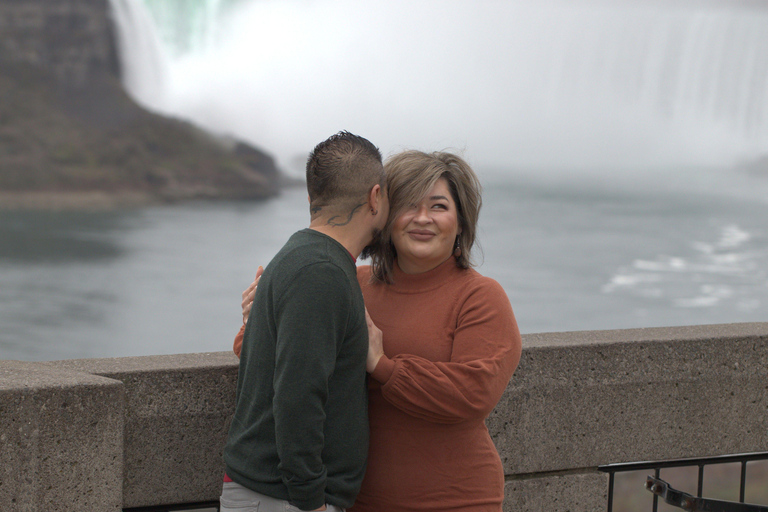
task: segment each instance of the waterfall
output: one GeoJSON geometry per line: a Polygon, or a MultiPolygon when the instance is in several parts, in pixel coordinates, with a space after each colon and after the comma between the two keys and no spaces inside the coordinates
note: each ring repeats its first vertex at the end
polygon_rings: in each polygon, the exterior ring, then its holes
{"type": "Polygon", "coordinates": [[[110,0],[112,15],[117,28],[116,35],[121,65],[122,82],[128,94],[138,102],[153,110],[161,110],[165,100],[168,61],[162,44],[156,32],[154,22],[142,4],[133,0],[110,0]]]}
{"type": "Polygon", "coordinates": [[[751,4],[635,2],[445,0],[358,2],[351,0],[112,0],[121,30],[126,86],[140,101],[158,110],[188,119],[214,131],[231,133],[275,153],[283,167],[331,133],[344,128],[370,137],[387,154],[409,146],[424,149],[460,148],[471,161],[491,167],[571,170],[666,168],[673,166],[727,166],[768,152],[768,10],[751,4]]]}
{"type": "Polygon", "coordinates": [[[219,26],[218,21],[223,14],[240,0],[144,0],[142,3],[154,20],[159,35],[171,55],[178,57],[191,52],[201,52],[214,46],[219,35],[219,26]]]}
{"type": "Polygon", "coordinates": [[[597,36],[593,39],[569,41],[569,48],[560,54],[567,58],[561,63],[560,94],[567,95],[582,88],[592,88],[601,95],[614,95],[620,102],[642,105],[668,119],[717,123],[749,139],[765,138],[766,112],[766,94],[768,90],[768,54],[763,49],[768,40],[768,19],[763,12],[756,16],[743,12],[711,11],[673,12],[646,14],[645,19],[621,17],[614,22],[600,17],[590,33],[597,36]]]}

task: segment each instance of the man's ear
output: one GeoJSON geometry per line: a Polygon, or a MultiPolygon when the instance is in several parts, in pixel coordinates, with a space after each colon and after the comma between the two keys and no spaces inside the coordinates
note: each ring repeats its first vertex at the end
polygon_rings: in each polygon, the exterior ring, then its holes
{"type": "Polygon", "coordinates": [[[381,187],[378,183],[372,187],[369,193],[369,197],[368,200],[370,209],[377,212],[379,208],[379,203],[381,199],[381,187]]]}

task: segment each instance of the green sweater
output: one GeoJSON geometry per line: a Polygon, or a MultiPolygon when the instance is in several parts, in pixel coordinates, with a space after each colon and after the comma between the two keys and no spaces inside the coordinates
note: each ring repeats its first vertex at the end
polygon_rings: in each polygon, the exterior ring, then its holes
{"type": "Polygon", "coordinates": [[[357,280],[355,263],[346,249],[332,238],[310,229],[305,229],[294,234],[266,268],[261,278],[244,335],[237,387],[237,403],[224,454],[227,475],[234,481],[259,493],[288,501],[303,510],[316,509],[327,503],[347,508],[353,505],[364,475],[368,445],[366,366],[368,335],[362,294],[357,280]]]}

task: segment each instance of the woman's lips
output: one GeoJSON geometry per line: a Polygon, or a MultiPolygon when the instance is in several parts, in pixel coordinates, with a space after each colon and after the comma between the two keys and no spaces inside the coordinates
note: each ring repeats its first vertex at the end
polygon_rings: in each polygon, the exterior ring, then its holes
{"type": "Polygon", "coordinates": [[[424,241],[429,240],[435,236],[435,234],[429,231],[421,230],[414,230],[408,232],[409,236],[416,240],[424,241]]]}

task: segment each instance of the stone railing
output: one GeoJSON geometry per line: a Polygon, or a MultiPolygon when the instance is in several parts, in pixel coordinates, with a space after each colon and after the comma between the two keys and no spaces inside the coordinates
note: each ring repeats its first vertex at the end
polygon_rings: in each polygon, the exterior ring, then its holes
{"type": "MultiPolygon", "coordinates": [[[[488,424],[507,473],[505,511],[602,511],[606,508],[607,477],[596,469],[601,464],[641,460],[716,455],[768,450],[768,323],[539,334],[526,335],[521,363],[488,424]]],[[[43,362],[0,361],[0,511],[118,511],[123,508],[211,501],[218,499],[223,469],[221,454],[234,401],[237,360],[231,353],[200,354],[43,362]]]]}

